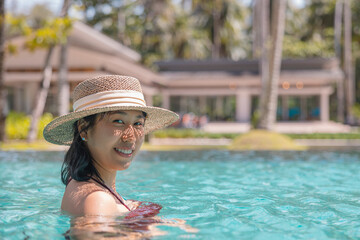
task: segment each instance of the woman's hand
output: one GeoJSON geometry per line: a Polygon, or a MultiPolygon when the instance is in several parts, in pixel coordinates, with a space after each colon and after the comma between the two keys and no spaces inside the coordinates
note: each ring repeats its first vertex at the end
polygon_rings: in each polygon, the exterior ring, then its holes
{"type": "Polygon", "coordinates": [[[131,211],[132,211],[138,208],[141,203],[140,201],[132,200],[126,200],[125,203],[129,208],[131,211]]]}

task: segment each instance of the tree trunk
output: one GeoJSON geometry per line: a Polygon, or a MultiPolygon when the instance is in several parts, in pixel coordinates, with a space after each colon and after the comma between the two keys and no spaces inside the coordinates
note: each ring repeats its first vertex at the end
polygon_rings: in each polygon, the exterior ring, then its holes
{"type": "Polygon", "coordinates": [[[220,38],[220,16],[221,2],[218,1],[220,0],[214,0],[213,5],[213,9],[212,13],[213,17],[213,36],[212,43],[213,41],[212,50],[212,59],[219,59],[220,55],[220,47],[221,43],[220,38]]]}
{"type": "Polygon", "coordinates": [[[251,31],[252,43],[252,55],[253,59],[257,59],[258,57],[258,51],[259,47],[258,40],[258,31],[259,27],[258,25],[258,21],[257,17],[259,16],[258,11],[259,2],[260,1],[257,0],[253,1],[252,10],[252,27],[251,31]]]}
{"type": "Polygon", "coordinates": [[[36,103],[34,110],[33,110],[31,119],[31,123],[27,139],[28,142],[32,142],[36,139],[37,135],[39,118],[40,118],[42,114],[44,109],[49,88],[52,75],[51,57],[53,52],[54,47],[52,45],[48,50],[45,61],[41,86],[39,92],[37,96],[36,103]]]}
{"type": "MultiPolygon", "coordinates": [[[[341,46],[342,26],[343,4],[343,0],[337,0],[335,9],[334,30],[334,47],[337,59],[338,59],[340,65],[341,63],[341,46]]],[[[340,122],[344,122],[344,90],[344,79],[339,79],[337,83],[337,120],[340,122]]]]}
{"type": "Polygon", "coordinates": [[[261,108],[260,117],[258,128],[269,130],[272,130],[274,124],[276,120],[277,103],[278,95],[278,85],[280,74],[281,63],[282,57],[282,45],[284,33],[285,24],[285,20],[286,0],[274,0],[272,7],[271,32],[271,45],[269,57],[269,78],[265,86],[262,90],[262,95],[264,95],[264,101],[262,101],[263,107],[261,108]]]}
{"type": "Polygon", "coordinates": [[[67,114],[69,112],[70,98],[70,89],[67,77],[67,70],[68,72],[67,65],[67,43],[60,45],[60,64],[59,68],[58,89],[58,114],[59,116],[67,114]]]}
{"type": "Polygon", "coordinates": [[[0,142],[6,141],[5,140],[5,125],[6,113],[5,111],[7,103],[6,90],[4,82],[4,29],[5,23],[4,25],[5,19],[5,0],[1,0],[0,3],[0,142]]]}
{"type": "MultiPolygon", "coordinates": [[[[45,105],[48,94],[49,89],[52,75],[52,72],[51,59],[54,48],[54,46],[50,46],[47,53],[44,66],[43,75],[41,86],[37,98],[35,107],[32,113],[31,123],[27,139],[29,143],[30,142],[33,142],[36,138],[37,137],[38,125],[39,120],[44,110],[45,105]]],[[[64,2],[63,7],[61,12],[61,16],[65,16],[65,11],[66,13],[69,5],[69,0],[64,0],[64,2]]]]}
{"type": "Polygon", "coordinates": [[[262,1],[264,0],[255,0],[253,4],[252,19],[252,55],[254,59],[259,59],[262,55],[264,51],[264,44],[261,40],[267,37],[268,31],[268,25],[269,19],[268,12],[268,8],[269,3],[268,0],[262,1]],[[266,5],[267,7],[267,8],[262,6],[266,5]],[[262,36],[265,32],[267,33],[263,36],[262,36]]]}
{"type": "Polygon", "coordinates": [[[354,95],[355,85],[353,72],[352,61],[352,30],[351,15],[350,0],[345,0],[344,5],[344,63],[345,83],[345,87],[346,95],[345,93],[346,101],[346,122],[349,124],[354,124],[354,117],[352,113],[352,108],[354,104],[354,95]]]}
{"type": "MultiPolygon", "coordinates": [[[[59,73],[58,84],[58,115],[64,115],[68,113],[69,112],[70,98],[70,89],[67,77],[67,71],[68,73],[67,64],[67,43],[63,43],[65,44],[61,44],[60,49],[59,73]]],[[[68,14],[68,10],[70,6],[71,2],[70,0],[64,0],[63,9],[62,7],[61,17],[66,17],[68,14]]]]}
{"type": "Polygon", "coordinates": [[[343,7],[343,0],[337,0],[336,3],[335,11],[334,26],[334,47],[336,55],[336,56],[340,61],[341,57],[341,43],[342,29],[342,25],[343,7]]]}
{"type": "Polygon", "coordinates": [[[269,24],[270,20],[269,9],[269,0],[256,0],[257,7],[256,5],[258,24],[255,26],[258,26],[257,34],[259,38],[258,41],[259,45],[258,56],[260,53],[259,68],[261,76],[261,90],[259,108],[260,117],[259,122],[256,123],[256,128],[263,128],[260,122],[263,118],[265,114],[266,110],[266,104],[269,98],[267,89],[269,80],[269,42],[270,44],[269,37],[269,24]]]}

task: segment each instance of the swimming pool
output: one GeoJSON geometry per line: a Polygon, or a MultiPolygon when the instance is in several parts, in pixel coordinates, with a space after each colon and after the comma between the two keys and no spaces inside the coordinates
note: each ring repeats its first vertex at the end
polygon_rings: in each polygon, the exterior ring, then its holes
{"type": "MultiPolygon", "coordinates": [[[[152,237],[152,239],[317,239],[360,239],[360,152],[239,152],[217,151],[184,151],[180,152],[141,152],[129,169],[118,174],[117,189],[125,198],[158,203],[163,207],[158,216],[163,220],[181,219],[198,231],[187,231],[175,225],[161,225],[156,227],[167,234],[152,237]]],[[[0,152],[1,187],[0,196],[0,239],[64,239],[63,234],[70,229],[70,218],[60,213],[59,208],[64,188],[60,181],[60,168],[64,152],[0,152]]],[[[122,224],[119,220],[113,224],[122,224]]]]}

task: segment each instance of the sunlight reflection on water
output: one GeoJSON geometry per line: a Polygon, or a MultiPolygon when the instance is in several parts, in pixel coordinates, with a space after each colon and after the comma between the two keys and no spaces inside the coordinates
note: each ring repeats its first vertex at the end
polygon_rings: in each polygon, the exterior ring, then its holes
{"type": "MultiPolygon", "coordinates": [[[[243,239],[277,239],[281,238],[292,239],[349,239],[360,238],[360,224],[358,220],[360,213],[360,160],[360,153],[356,152],[239,152],[217,151],[185,151],[183,152],[142,152],[129,169],[118,174],[117,185],[118,192],[127,199],[132,199],[160,204],[163,208],[155,218],[145,218],[128,220],[121,218],[108,220],[107,224],[119,234],[138,234],[156,239],[194,238],[199,239],[238,239],[239,235],[243,239]],[[137,232],[132,227],[135,223],[146,230],[137,232]],[[153,232],[145,228],[150,226],[153,232]]],[[[60,181],[60,173],[61,163],[64,153],[60,152],[45,153],[39,152],[0,152],[1,183],[0,199],[1,239],[22,239],[27,238],[63,239],[65,234],[70,228],[70,218],[60,213],[59,208],[64,188],[60,181]]],[[[80,234],[94,234],[98,236],[116,233],[103,229],[97,233],[86,231],[80,234]]],[[[95,224],[102,226],[104,223],[100,221],[95,224]]]]}

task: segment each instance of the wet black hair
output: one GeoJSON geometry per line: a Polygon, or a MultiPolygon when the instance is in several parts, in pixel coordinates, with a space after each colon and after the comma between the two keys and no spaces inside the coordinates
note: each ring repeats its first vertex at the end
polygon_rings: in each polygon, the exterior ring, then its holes
{"type": "Polygon", "coordinates": [[[85,143],[81,138],[80,134],[87,131],[95,125],[97,120],[97,114],[83,118],[84,126],[79,133],[78,126],[78,120],[73,125],[73,129],[74,135],[72,143],[65,156],[61,171],[61,179],[64,185],[67,185],[71,178],[77,181],[87,181],[93,176],[101,180],[102,180],[98,172],[93,163],[93,159],[89,150],[85,143]]]}
{"type": "MultiPolygon", "coordinates": [[[[94,165],[94,160],[85,142],[81,138],[80,134],[83,132],[86,132],[90,129],[95,126],[96,122],[100,120],[107,114],[111,113],[113,112],[108,112],[104,113],[101,113],[88,116],[83,118],[84,126],[79,133],[78,126],[78,120],[73,125],[73,129],[74,135],[72,143],[64,158],[61,170],[61,180],[64,185],[67,185],[71,179],[78,181],[87,181],[93,177],[103,182],[104,182],[94,165]]],[[[146,119],[147,114],[143,111],[143,115],[146,119]]]]}

